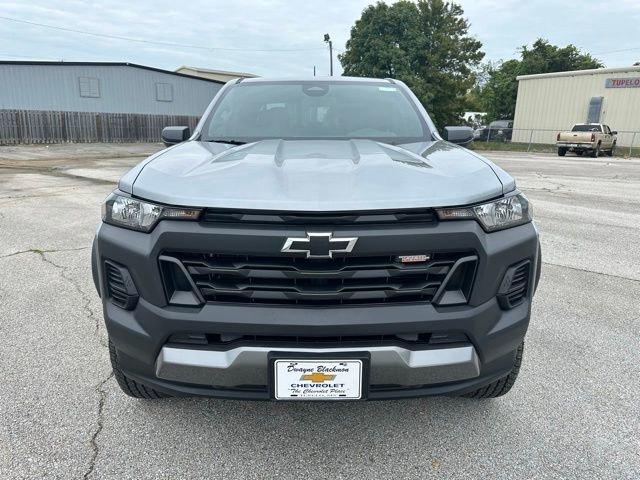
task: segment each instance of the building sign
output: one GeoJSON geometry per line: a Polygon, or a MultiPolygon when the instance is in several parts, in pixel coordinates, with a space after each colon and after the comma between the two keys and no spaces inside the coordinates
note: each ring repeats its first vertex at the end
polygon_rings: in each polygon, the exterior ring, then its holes
{"type": "Polygon", "coordinates": [[[640,88],[640,77],[631,77],[629,78],[610,78],[606,79],[605,88],[640,88]]]}

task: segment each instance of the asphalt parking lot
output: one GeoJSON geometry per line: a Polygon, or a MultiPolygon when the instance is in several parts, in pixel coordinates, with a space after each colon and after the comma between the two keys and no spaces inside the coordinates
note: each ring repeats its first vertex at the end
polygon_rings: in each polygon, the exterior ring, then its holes
{"type": "Polygon", "coordinates": [[[133,400],[120,392],[111,374],[100,302],[90,277],[90,244],[100,216],[100,205],[121,173],[160,146],[155,145],[0,147],[0,478],[120,479],[227,478],[640,478],[640,183],[640,159],[598,159],[512,153],[486,154],[515,176],[519,186],[530,198],[541,234],[544,264],[519,380],[507,397],[485,401],[451,398],[439,398],[361,403],[257,403],[204,399],[133,400]]]}

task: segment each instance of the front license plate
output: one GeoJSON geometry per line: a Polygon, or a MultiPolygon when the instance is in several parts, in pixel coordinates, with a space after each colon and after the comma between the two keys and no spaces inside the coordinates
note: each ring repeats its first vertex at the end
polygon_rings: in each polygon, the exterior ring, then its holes
{"type": "Polygon", "coordinates": [[[280,400],[353,400],[362,398],[363,361],[358,359],[330,360],[295,359],[275,359],[274,364],[275,399],[280,400]]]}

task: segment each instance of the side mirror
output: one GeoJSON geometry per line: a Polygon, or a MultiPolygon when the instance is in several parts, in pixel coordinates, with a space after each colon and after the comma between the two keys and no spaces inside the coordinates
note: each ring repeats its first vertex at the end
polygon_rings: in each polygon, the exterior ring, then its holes
{"type": "Polygon", "coordinates": [[[170,126],[166,127],[162,130],[161,137],[163,142],[167,147],[173,145],[186,141],[190,136],[190,128],[187,126],[170,126]]]}
{"type": "Polygon", "coordinates": [[[449,142],[461,145],[465,145],[470,143],[473,141],[474,137],[473,129],[471,127],[459,126],[445,126],[443,138],[449,142]]]}
{"type": "Polygon", "coordinates": [[[616,131],[611,131],[612,136],[613,135],[617,135],[619,133],[616,131]]]}

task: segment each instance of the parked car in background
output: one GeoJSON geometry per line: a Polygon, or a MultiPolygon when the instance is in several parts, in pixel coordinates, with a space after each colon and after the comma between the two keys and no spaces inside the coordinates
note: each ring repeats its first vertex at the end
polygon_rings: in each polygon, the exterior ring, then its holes
{"type": "Polygon", "coordinates": [[[614,154],[617,138],[616,140],[617,131],[611,131],[610,126],[597,123],[575,124],[570,131],[559,132],[557,135],[557,147],[559,156],[564,156],[568,151],[575,152],[579,157],[588,152],[592,157],[596,158],[603,152],[610,156],[614,154]]]}
{"type": "Polygon", "coordinates": [[[488,127],[484,126],[474,131],[474,140],[479,141],[505,141],[503,142],[511,141],[513,128],[513,120],[498,120],[490,123],[488,127]]]}

